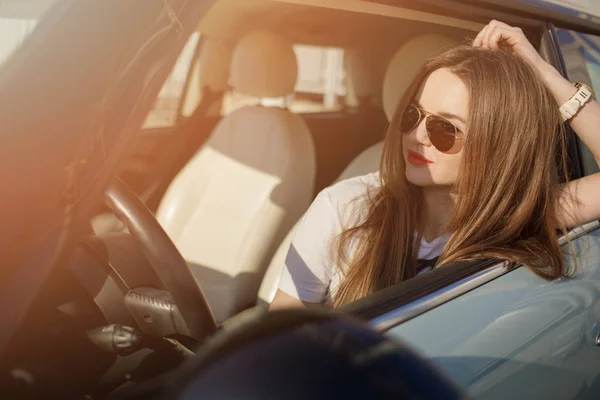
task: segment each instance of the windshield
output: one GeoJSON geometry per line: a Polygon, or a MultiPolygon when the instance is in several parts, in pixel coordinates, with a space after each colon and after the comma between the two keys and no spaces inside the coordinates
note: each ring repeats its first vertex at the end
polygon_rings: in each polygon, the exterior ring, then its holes
{"type": "Polygon", "coordinates": [[[19,48],[31,33],[39,20],[43,15],[57,0],[27,0],[29,1],[9,2],[4,2],[0,3],[0,66],[19,48]]]}

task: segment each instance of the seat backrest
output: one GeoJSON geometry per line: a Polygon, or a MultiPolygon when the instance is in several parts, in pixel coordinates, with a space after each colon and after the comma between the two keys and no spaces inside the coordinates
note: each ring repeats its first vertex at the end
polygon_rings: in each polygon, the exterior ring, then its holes
{"type": "MultiPolygon", "coordinates": [[[[256,106],[248,106],[231,113],[219,123],[206,143],[193,157],[172,182],[158,209],[157,218],[188,262],[219,322],[240,311],[255,304],[257,292],[268,263],[281,240],[309,205],[313,194],[316,168],[315,153],[311,135],[302,119],[285,109],[256,106]]],[[[297,73],[296,60],[291,44],[280,37],[267,32],[252,32],[241,39],[232,55],[230,83],[235,91],[259,98],[283,97],[293,92],[297,73]]]]}
{"type": "Polygon", "coordinates": [[[336,180],[336,182],[378,171],[380,162],[383,145],[382,140],[366,149],[362,152],[349,163],[344,170],[336,180]]]}
{"type": "Polygon", "coordinates": [[[376,50],[351,49],[346,52],[346,56],[348,79],[348,88],[353,92],[355,97],[359,100],[375,100],[379,103],[382,97],[381,91],[382,87],[382,75],[385,67],[373,53],[376,50]]]}
{"type": "MultiPolygon", "coordinates": [[[[383,86],[383,105],[388,121],[391,121],[399,100],[401,96],[408,87],[427,58],[436,52],[456,44],[455,40],[445,36],[430,34],[416,37],[406,42],[394,55],[387,69],[383,86]]],[[[281,273],[297,222],[280,245],[270,263],[259,291],[259,303],[270,303],[276,293],[281,273]]],[[[335,182],[353,177],[367,174],[378,170],[384,142],[379,142],[360,153],[344,170],[335,182]]],[[[353,73],[358,73],[363,69],[355,68],[353,73]]],[[[365,76],[365,80],[371,78],[365,76]]]]}

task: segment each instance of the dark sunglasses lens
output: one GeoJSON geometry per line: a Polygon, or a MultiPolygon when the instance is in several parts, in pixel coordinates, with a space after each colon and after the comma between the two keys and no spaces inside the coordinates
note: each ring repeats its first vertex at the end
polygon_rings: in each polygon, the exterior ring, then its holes
{"type": "Polygon", "coordinates": [[[401,133],[408,133],[414,129],[418,123],[420,118],[420,114],[418,110],[412,106],[408,106],[401,118],[400,125],[400,129],[401,133]]]}
{"type": "Polygon", "coordinates": [[[454,145],[456,130],[453,124],[446,120],[435,116],[428,116],[426,126],[431,142],[438,150],[443,152],[451,150],[454,145]]]}

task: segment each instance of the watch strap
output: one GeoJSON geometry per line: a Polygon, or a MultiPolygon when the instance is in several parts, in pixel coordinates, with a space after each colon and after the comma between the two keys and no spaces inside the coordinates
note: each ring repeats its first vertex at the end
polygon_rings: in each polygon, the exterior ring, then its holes
{"type": "Polygon", "coordinates": [[[592,90],[586,85],[579,82],[577,82],[575,86],[578,88],[577,92],[567,101],[560,107],[560,111],[564,121],[571,119],[579,110],[579,109],[594,97],[592,90]]]}

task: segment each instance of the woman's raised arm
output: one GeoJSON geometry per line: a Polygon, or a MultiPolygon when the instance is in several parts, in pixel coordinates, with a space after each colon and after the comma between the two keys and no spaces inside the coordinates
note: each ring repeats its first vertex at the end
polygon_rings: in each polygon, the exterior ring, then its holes
{"type": "MultiPolygon", "coordinates": [[[[527,39],[521,29],[513,27],[498,21],[492,21],[483,28],[474,40],[473,45],[496,50],[503,46],[507,46],[526,60],[537,72],[555,98],[558,105],[562,105],[576,93],[577,89],[552,66],[544,61],[527,39]]],[[[600,172],[569,182],[557,191],[557,215],[560,223],[564,223],[568,227],[574,227],[600,218],[600,172]]],[[[570,125],[591,152],[596,160],[600,160],[600,104],[592,99],[579,109],[578,113],[570,119],[570,125]]]]}

